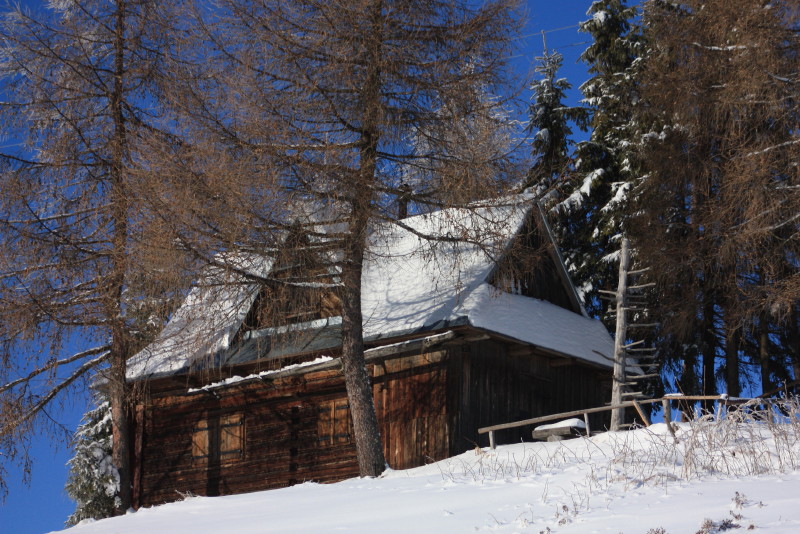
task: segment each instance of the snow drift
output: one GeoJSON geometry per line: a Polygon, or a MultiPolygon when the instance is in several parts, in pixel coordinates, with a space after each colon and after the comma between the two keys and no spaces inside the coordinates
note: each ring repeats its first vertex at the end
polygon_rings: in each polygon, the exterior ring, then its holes
{"type": "Polygon", "coordinates": [[[354,533],[530,532],[535,533],[713,534],[721,531],[785,534],[800,532],[800,516],[796,496],[800,494],[800,421],[797,403],[789,403],[768,414],[745,408],[718,423],[705,417],[692,423],[675,424],[677,440],[670,435],[664,422],[648,428],[553,443],[522,443],[493,450],[478,449],[450,459],[406,471],[390,471],[377,479],[359,478],[325,486],[310,481],[290,488],[233,496],[212,498],[185,496],[184,501],[143,510],[121,517],[81,524],[68,531],[73,534],[167,532],[171,534],[238,533],[308,533],[340,531],[354,533]]]}

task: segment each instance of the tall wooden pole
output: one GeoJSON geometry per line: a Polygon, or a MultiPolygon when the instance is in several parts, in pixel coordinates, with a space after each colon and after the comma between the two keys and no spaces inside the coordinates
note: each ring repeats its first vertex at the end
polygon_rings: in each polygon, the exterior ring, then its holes
{"type": "MultiPolygon", "coordinates": [[[[630,258],[629,243],[627,238],[623,236],[621,244],[619,272],[618,287],[616,295],[616,314],[617,312],[614,351],[614,361],[611,405],[620,405],[623,401],[622,390],[626,381],[626,356],[624,347],[627,336],[627,320],[626,311],[627,307],[628,277],[630,258]]],[[[611,423],[610,428],[613,432],[620,429],[624,423],[624,408],[618,408],[611,411],[611,423]]]]}

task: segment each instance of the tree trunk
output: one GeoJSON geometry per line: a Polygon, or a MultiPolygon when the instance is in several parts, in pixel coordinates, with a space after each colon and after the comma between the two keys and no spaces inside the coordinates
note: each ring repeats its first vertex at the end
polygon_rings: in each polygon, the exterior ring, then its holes
{"type": "MultiPolygon", "coordinates": [[[[630,259],[628,238],[623,238],[621,244],[618,286],[616,297],[616,309],[617,313],[614,352],[612,395],[611,405],[620,405],[623,401],[622,390],[626,381],[626,352],[624,348],[627,336],[627,317],[626,313],[627,303],[627,281],[630,259]]],[[[611,415],[610,430],[615,431],[620,430],[624,422],[625,408],[612,409],[611,415]]]]}
{"type": "Polygon", "coordinates": [[[739,333],[737,328],[729,327],[726,339],[726,347],[725,351],[726,363],[726,380],[727,392],[729,396],[736,397],[740,395],[739,364],[739,333]]]}
{"type": "Polygon", "coordinates": [[[769,349],[769,329],[768,316],[765,312],[760,318],[759,337],[759,357],[761,376],[761,385],[762,393],[766,393],[774,388],[771,381],[770,372],[769,349]]]}
{"type": "Polygon", "coordinates": [[[794,380],[800,380],[800,306],[795,306],[790,314],[788,318],[787,333],[788,343],[791,356],[791,362],[794,380]]]}
{"type": "MultiPolygon", "coordinates": [[[[716,357],[716,338],[714,332],[714,306],[713,295],[706,291],[703,297],[705,301],[703,313],[702,352],[703,359],[702,364],[702,388],[699,393],[702,395],[715,395],[718,393],[716,385],[715,365],[716,357]]],[[[714,401],[702,401],[702,404],[704,413],[713,413],[714,407],[714,401]]]]}
{"type": "Polygon", "coordinates": [[[373,398],[371,382],[364,359],[363,331],[361,307],[361,288],[360,283],[362,268],[361,261],[363,254],[357,254],[348,258],[350,264],[345,267],[343,277],[345,289],[342,300],[342,364],[354,432],[359,471],[362,476],[379,476],[384,470],[386,465],[373,398]]]}
{"type": "Polygon", "coordinates": [[[350,202],[351,206],[348,236],[346,240],[342,278],[344,289],[342,327],[342,357],[343,369],[354,429],[359,469],[362,476],[379,476],[386,466],[373,398],[371,381],[364,361],[363,330],[361,300],[361,279],[369,218],[371,213],[376,179],[378,141],[380,136],[378,126],[381,110],[381,82],[380,77],[382,5],[379,0],[373,4],[372,21],[374,30],[366,47],[366,75],[361,94],[363,109],[363,120],[360,135],[360,152],[359,167],[355,174],[355,183],[350,184],[350,202]]]}
{"type": "Polygon", "coordinates": [[[128,407],[128,389],[125,379],[126,360],[127,350],[119,346],[119,342],[112,342],[111,368],[109,379],[109,395],[111,407],[113,444],[112,460],[119,473],[119,493],[120,503],[116,510],[116,514],[122,514],[130,508],[132,502],[130,456],[130,429],[128,407]]]}
{"type": "Polygon", "coordinates": [[[119,472],[120,481],[119,496],[121,502],[116,511],[120,514],[124,513],[132,504],[129,405],[128,386],[126,380],[126,367],[129,347],[122,303],[127,265],[128,213],[128,201],[124,175],[125,127],[122,106],[124,94],[123,76],[125,67],[124,62],[125,2],[117,2],[115,33],[115,78],[110,100],[114,132],[110,166],[112,231],[111,270],[108,291],[108,316],[112,321],[112,337],[110,383],[110,398],[112,417],[113,448],[112,459],[119,472]]]}

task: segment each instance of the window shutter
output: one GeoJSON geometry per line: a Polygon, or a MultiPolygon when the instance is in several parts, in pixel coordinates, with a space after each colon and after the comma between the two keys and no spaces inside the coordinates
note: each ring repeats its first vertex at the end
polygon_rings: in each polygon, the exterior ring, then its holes
{"type": "Polygon", "coordinates": [[[204,420],[197,424],[193,433],[192,440],[192,458],[195,460],[209,459],[209,435],[208,422],[204,420]]]}
{"type": "Polygon", "coordinates": [[[345,444],[351,442],[352,428],[351,418],[347,399],[338,399],[326,402],[320,404],[319,409],[317,429],[318,433],[318,442],[322,445],[328,445],[345,444]]]}
{"type": "Polygon", "coordinates": [[[222,461],[243,458],[244,428],[242,414],[230,414],[221,417],[220,424],[220,457],[222,461]]]}

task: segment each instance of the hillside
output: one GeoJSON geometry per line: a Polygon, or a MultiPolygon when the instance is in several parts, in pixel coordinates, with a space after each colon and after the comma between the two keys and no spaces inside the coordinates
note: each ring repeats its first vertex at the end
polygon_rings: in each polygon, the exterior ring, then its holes
{"type": "Polygon", "coordinates": [[[239,534],[347,532],[352,533],[418,533],[473,532],[542,533],[707,534],[750,530],[774,534],[800,533],[800,439],[800,424],[795,417],[788,423],[742,422],[733,418],[720,423],[705,421],[679,424],[677,445],[663,423],[628,432],[602,434],[591,438],[551,443],[524,443],[468,453],[430,465],[406,471],[391,471],[378,479],[353,479],[330,485],[307,483],[284,489],[217,498],[187,496],[183,501],[146,509],[117,518],[82,524],[67,531],[72,534],[139,534],[143,533],[196,534],[231,532],[239,534]]]}

